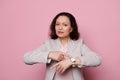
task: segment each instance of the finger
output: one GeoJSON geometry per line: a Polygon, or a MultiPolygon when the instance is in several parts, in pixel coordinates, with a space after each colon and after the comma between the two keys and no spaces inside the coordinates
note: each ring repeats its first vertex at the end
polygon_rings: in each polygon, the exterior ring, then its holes
{"type": "Polygon", "coordinates": [[[62,72],[63,68],[64,67],[60,67],[58,71],[60,74],[62,72]]]}
{"type": "Polygon", "coordinates": [[[58,58],[59,61],[63,60],[64,56],[65,55],[60,55],[59,60],[58,58]]]}
{"type": "Polygon", "coordinates": [[[53,65],[49,68],[51,69],[55,68],[60,64],[58,63],[57,63],[53,65]]]}
{"type": "Polygon", "coordinates": [[[64,55],[63,54],[59,54],[57,60],[60,61],[64,58],[64,55]]]}
{"type": "Polygon", "coordinates": [[[62,75],[65,71],[65,68],[63,68],[60,72],[62,75]]]}
{"type": "Polygon", "coordinates": [[[58,62],[60,63],[56,66],[56,70],[59,72],[61,72],[63,68],[63,65],[62,67],[61,62],[58,62]]]}
{"type": "Polygon", "coordinates": [[[56,69],[58,72],[61,67],[59,64],[56,68],[56,69]]]}

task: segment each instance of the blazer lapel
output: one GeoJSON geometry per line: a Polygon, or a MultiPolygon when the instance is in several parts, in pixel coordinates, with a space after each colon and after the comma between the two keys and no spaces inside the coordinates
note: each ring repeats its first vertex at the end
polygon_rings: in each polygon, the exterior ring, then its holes
{"type": "Polygon", "coordinates": [[[68,43],[68,53],[72,54],[72,51],[74,47],[74,42],[70,39],[68,43]]]}
{"type": "Polygon", "coordinates": [[[59,51],[61,47],[61,43],[59,38],[57,38],[56,41],[57,45],[56,45],[55,49],[59,51]]]}

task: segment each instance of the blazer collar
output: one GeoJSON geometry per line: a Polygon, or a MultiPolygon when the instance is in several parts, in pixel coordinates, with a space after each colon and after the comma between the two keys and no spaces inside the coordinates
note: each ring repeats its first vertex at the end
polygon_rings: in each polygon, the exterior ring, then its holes
{"type": "MultiPolygon", "coordinates": [[[[69,39],[68,42],[68,51],[70,54],[75,46],[75,41],[74,41],[71,39],[69,39]]],[[[57,43],[58,43],[57,47],[58,45],[57,50],[59,50],[60,49],[62,45],[59,38],[57,38],[57,43]]]]}

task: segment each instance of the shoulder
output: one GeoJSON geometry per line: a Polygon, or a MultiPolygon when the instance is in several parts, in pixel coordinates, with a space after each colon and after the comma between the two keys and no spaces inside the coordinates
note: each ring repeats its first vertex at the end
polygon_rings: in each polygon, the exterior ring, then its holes
{"type": "Polygon", "coordinates": [[[52,39],[48,38],[44,40],[46,41],[44,42],[53,42],[57,40],[58,39],[52,39]]]}
{"type": "Polygon", "coordinates": [[[58,39],[53,39],[47,38],[49,39],[45,39],[44,43],[47,44],[55,43],[57,40],[58,39]]]}

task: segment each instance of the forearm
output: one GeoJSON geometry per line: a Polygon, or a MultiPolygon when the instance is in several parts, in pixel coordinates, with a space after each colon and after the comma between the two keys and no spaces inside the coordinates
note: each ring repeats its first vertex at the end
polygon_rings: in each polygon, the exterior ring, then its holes
{"type": "Polygon", "coordinates": [[[48,55],[48,59],[50,59],[56,61],[60,61],[64,59],[64,55],[63,52],[59,51],[50,51],[48,55]]]}

